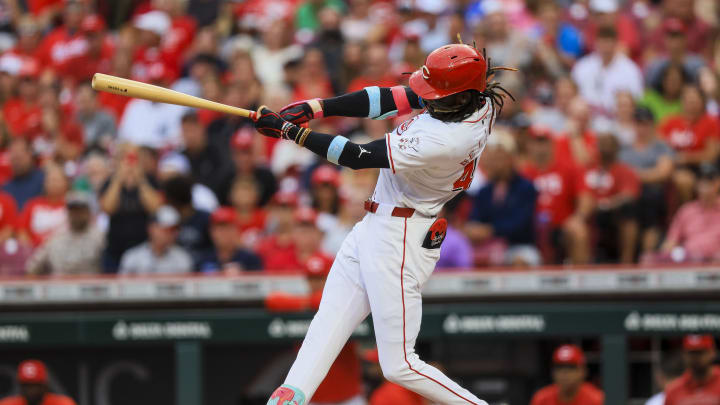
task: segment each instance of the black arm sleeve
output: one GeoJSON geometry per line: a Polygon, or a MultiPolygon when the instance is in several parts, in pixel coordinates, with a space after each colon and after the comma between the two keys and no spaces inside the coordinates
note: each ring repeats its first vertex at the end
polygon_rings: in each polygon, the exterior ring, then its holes
{"type": "MultiPolygon", "coordinates": [[[[368,117],[370,105],[368,93],[364,90],[354,92],[323,100],[323,108],[324,116],[364,117],[368,117]]],[[[393,98],[391,88],[387,87],[380,87],[381,107],[381,115],[397,109],[396,105],[393,98]]],[[[414,109],[420,109],[424,108],[422,101],[410,88],[406,87],[405,92],[411,107],[414,109]]]]}
{"type": "MultiPolygon", "coordinates": [[[[390,164],[388,158],[386,141],[385,138],[360,145],[347,140],[338,160],[339,165],[353,169],[376,168],[389,168],[390,164]]],[[[336,136],[313,131],[307,137],[303,146],[326,160],[329,147],[336,136]]]]}

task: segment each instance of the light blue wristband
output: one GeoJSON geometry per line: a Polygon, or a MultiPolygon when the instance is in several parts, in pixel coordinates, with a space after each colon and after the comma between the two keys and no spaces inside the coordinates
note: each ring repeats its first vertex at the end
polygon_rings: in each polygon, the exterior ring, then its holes
{"type": "Polygon", "coordinates": [[[367,92],[369,101],[369,107],[368,118],[375,118],[381,115],[381,99],[380,88],[377,86],[373,86],[371,87],[366,87],[365,90],[367,92]]]}
{"type": "Polygon", "coordinates": [[[339,159],[345,146],[348,141],[348,139],[342,136],[335,136],[328,148],[327,157],[328,161],[335,164],[339,164],[339,159]]]}

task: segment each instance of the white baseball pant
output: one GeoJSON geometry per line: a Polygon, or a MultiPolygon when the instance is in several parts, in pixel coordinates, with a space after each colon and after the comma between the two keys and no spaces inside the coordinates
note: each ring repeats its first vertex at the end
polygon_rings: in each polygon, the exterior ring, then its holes
{"type": "Polygon", "coordinates": [[[439,257],[440,249],[426,249],[421,246],[434,218],[415,217],[405,218],[369,213],[354,228],[343,243],[333,265],[325,286],[320,307],[313,320],[296,359],[284,383],[299,388],[310,400],[342,348],[357,326],[372,312],[380,365],[386,379],[415,392],[436,403],[452,405],[488,405],[450,379],[437,369],[421,361],[413,348],[420,329],[422,310],[421,288],[431,274],[439,257]]]}

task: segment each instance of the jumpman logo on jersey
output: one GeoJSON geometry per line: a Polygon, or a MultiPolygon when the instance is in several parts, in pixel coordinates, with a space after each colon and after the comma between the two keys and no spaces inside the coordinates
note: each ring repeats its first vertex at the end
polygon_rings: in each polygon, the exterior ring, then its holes
{"type": "Polygon", "coordinates": [[[361,157],[363,153],[372,154],[370,153],[372,152],[368,151],[361,146],[359,146],[360,152],[358,156],[359,159],[361,157]]]}

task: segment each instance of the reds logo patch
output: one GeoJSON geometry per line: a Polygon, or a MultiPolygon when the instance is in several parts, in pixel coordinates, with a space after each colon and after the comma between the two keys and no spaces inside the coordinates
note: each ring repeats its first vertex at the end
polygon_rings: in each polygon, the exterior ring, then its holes
{"type": "Polygon", "coordinates": [[[397,135],[401,135],[408,130],[408,129],[413,122],[419,118],[419,116],[417,115],[405,121],[399,126],[397,127],[396,132],[397,135]]]}
{"type": "Polygon", "coordinates": [[[439,249],[446,235],[447,227],[447,220],[443,218],[438,218],[431,226],[423,242],[422,247],[429,249],[439,249]]]}

